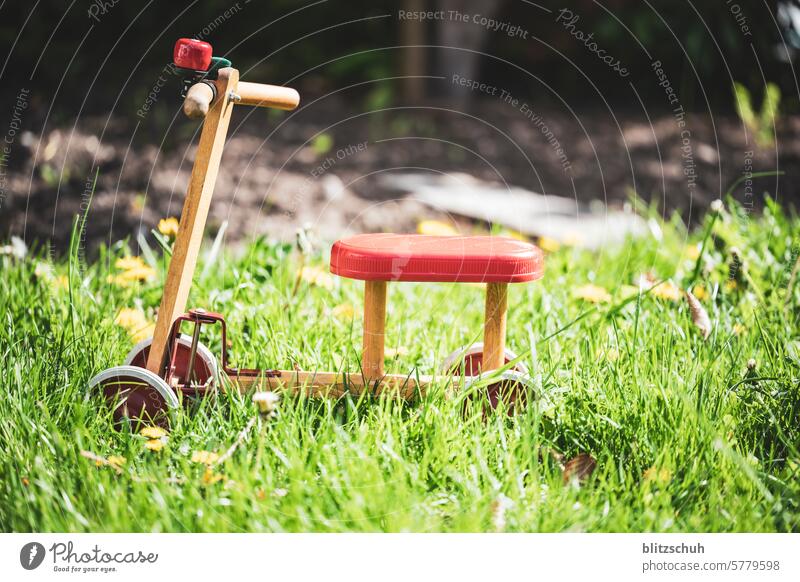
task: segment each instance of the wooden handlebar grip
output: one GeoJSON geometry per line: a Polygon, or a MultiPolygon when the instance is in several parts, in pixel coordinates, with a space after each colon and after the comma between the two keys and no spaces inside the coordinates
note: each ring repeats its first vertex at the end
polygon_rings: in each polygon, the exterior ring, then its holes
{"type": "Polygon", "coordinates": [[[236,104],[240,104],[289,110],[295,109],[299,104],[300,97],[297,91],[287,87],[247,82],[240,82],[235,92],[242,98],[236,104]]]}
{"type": "Polygon", "coordinates": [[[200,82],[191,86],[187,92],[183,106],[183,110],[187,117],[194,119],[201,119],[206,116],[215,97],[215,90],[210,83],[204,82],[200,82]]]}

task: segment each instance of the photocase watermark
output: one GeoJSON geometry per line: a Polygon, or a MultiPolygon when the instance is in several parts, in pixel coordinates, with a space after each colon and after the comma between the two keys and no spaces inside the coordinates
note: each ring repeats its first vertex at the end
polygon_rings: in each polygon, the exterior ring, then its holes
{"type": "Polygon", "coordinates": [[[570,173],[572,169],[571,162],[564,148],[541,114],[537,113],[527,102],[521,100],[505,89],[472,79],[466,78],[458,74],[453,74],[450,81],[456,85],[491,96],[497,97],[504,103],[517,110],[538,129],[555,153],[564,173],[570,173]]]}
{"type": "Polygon", "coordinates": [[[412,11],[398,10],[398,19],[408,21],[451,21],[456,22],[471,23],[495,33],[501,33],[506,35],[511,38],[519,38],[525,40],[529,39],[529,31],[521,26],[507,21],[503,21],[492,18],[479,13],[472,14],[454,10],[412,11]]]}
{"type": "MultiPolygon", "coordinates": [[[[242,9],[241,2],[236,2],[236,3],[217,16],[214,20],[205,25],[199,32],[195,34],[194,38],[200,40],[204,40],[223,24],[242,9]]],[[[245,0],[244,4],[249,4],[251,0],[245,0]]]]}
{"type": "Polygon", "coordinates": [[[749,26],[747,19],[740,5],[732,0],[726,0],[726,4],[731,14],[734,18],[743,36],[752,37],[752,33],[749,26]]]}
{"type": "Polygon", "coordinates": [[[742,177],[743,193],[744,197],[742,201],[742,207],[745,213],[745,216],[748,220],[754,209],[753,165],[754,151],[750,150],[744,152],[744,160],[742,172],[742,177]]]}
{"type": "Polygon", "coordinates": [[[23,546],[20,552],[20,565],[26,570],[34,570],[40,566],[44,559],[46,554],[44,546],[37,542],[29,542],[23,546]]]}
{"type": "Polygon", "coordinates": [[[42,565],[47,555],[51,557],[52,571],[63,573],[109,573],[119,571],[119,566],[126,566],[156,564],[160,554],[141,550],[123,551],[106,550],[96,544],[87,550],[81,549],[76,549],[72,541],[67,542],[55,542],[47,551],[41,543],[31,542],[24,545],[20,552],[20,565],[26,570],[33,570],[42,565]]]}
{"type": "Polygon", "coordinates": [[[679,131],[682,171],[686,179],[686,186],[691,197],[697,187],[697,171],[692,143],[692,137],[686,121],[686,111],[680,102],[676,93],[666,72],[663,68],[660,60],[656,60],[651,63],[651,69],[656,76],[658,83],[664,90],[668,102],[672,108],[671,112],[679,131]]]}
{"type": "Polygon", "coordinates": [[[620,59],[612,55],[608,54],[606,50],[600,47],[598,43],[594,38],[594,33],[587,33],[577,28],[577,24],[580,20],[580,16],[576,14],[569,8],[562,8],[557,13],[555,20],[556,23],[560,23],[574,38],[580,42],[599,59],[615,72],[624,78],[630,76],[630,71],[622,63],[620,59]]]}
{"type": "Polygon", "coordinates": [[[174,77],[177,73],[177,67],[172,63],[168,63],[161,71],[156,81],[152,87],[141,107],[137,111],[137,115],[140,119],[144,119],[152,108],[157,102],[161,91],[168,82],[170,77],[174,77]]]}
{"type": "Polygon", "coordinates": [[[94,0],[87,10],[87,16],[99,23],[100,21],[100,16],[106,15],[112,8],[118,4],[121,0],[94,0]]]}
{"type": "Polygon", "coordinates": [[[22,126],[23,114],[28,107],[28,102],[30,94],[30,90],[26,88],[21,88],[17,95],[8,128],[4,137],[0,150],[0,208],[1,210],[6,197],[7,183],[7,171],[12,149],[18,134],[22,126]]]}
{"type": "Polygon", "coordinates": [[[340,148],[326,157],[315,166],[311,170],[289,205],[286,209],[284,215],[290,218],[294,217],[298,209],[307,199],[316,182],[331,170],[335,166],[340,162],[352,156],[365,152],[368,148],[368,141],[364,141],[348,145],[340,148]]]}

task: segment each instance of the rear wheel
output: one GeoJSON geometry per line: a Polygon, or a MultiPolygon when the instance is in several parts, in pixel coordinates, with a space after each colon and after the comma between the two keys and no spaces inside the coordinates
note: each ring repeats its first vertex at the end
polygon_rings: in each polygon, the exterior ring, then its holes
{"type": "MultiPolygon", "coordinates": [[[[218,379],[218,367],[216,359],[211,351],[203,343],[198,342],[193,369],[192,383],[199,387],[194,389],[179,388],[187,396],[201,396],[216,384],[218,379]]],[[[186,377],[186,373],[191,353],[191,346],[192,336],[182,333],[178,338],[175,376],[183,381],[186,377]]],[[[135,345],[128,354],[125,360],[125,365],[145,368],[149,354],[152,338],[148,338],[135,345]]]]}
{"type": "Polygon", "coordinates": [[[135,366],[125,365],[108,369],[94,376],[89,383],[90,390],[99,391],[113,409],[114,418],[117,422],[126,420],[150,424],[167,425],[172,412],[180,406],[179,399],[175,393],[162,378],[146,369],[135,366]]]}

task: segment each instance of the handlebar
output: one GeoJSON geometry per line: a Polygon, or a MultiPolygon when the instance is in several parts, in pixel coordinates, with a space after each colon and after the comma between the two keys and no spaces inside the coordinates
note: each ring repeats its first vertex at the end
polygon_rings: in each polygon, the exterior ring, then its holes
{"type": "MultiPolygon", "coordinates": [[[[299,104],[300,97],[297,91],[291,88],[279,86],[246,82],[239,82],[231,97],[232,101],[239,104],[288,110],[295,109],[299,104]]],[[[184,102],[183,111],[189,117],[195,119],[204,118],[216,96],[216,87],[211,81],[201,81],[191,86],[187,92],[184,102]]]]}

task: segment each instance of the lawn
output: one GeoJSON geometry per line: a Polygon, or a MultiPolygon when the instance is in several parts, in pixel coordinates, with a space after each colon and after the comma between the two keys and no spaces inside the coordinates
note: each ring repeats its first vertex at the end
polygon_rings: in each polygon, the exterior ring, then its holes
{"type": "MultiPolygon", "coordinates": [[[[795,270],[800,249],[800,221],[768,200],[761,216],[751,215],[731,202],[689,234],[679,219],[651,219],[652,237],[595,252],[547,242],[546,275],[539,282],[511,286],[509,297],[509,343],[531,370],[537,398],[516,415],[484,414],[481,400],[445,381],[409,403],[387,398],[312,399],[284,394],[274,419],[259,419],[252,398],[228,391],[178,414],[167,435],[155,441],[129,429],[115,431],[107,406],[85,387],[93,375],[122,361],[138,336],[145,335],[160,298],[166,260],[153,236],[140,261],[125,259],[137,245],[124,241],[102,250],[90,264],[84,264],[79,234],[69,255],[49,262],[47,248],[34,248],[22,256],[5,247],[0,280],[0,529],[4,531],[696,531],[800,531],[800,346],[797,322],[800,296],[795,270]],[[682,293],[692,288],[712,324],[706,340],[682,293]],[[578,479],[569,459],[596,460],[594,472],[578,479]],[[245,437],[226,459],[216,461],[248,426],[245,437]]],[[[247,366],[357,370],[361,338],[362,285],[327,275],[327,244],[302,254],[292,245],[256,240],[242,249],[215,252],[207,242],[190,303],[227,314],[236,364],[247,366]]],[[[387,371],[431,373],[451,350],[480,339],[484,291],[477,285],[395,284],[389,287],[387,371]]],[[[214,336],[205,341],[217,351],[214,336]]]]}

